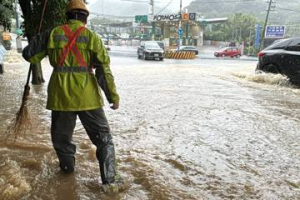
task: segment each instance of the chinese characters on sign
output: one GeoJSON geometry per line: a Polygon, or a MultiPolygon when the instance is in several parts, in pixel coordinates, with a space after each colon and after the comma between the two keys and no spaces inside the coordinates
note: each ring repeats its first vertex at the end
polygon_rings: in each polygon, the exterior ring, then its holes
{"type": "Polygon", "coordinates": [[[254,46],[255,48],[259,48],[260,46],[260,33],[261,33],[260,29],[260,25],[258,24],[256,24],[255,27],[255,41],[254,46]]]}
{"type": "Polygon", "coordinates": [[[285,26],[268,26],[266,27],[265,38],[284,38],[285,34],[285,26]]]}

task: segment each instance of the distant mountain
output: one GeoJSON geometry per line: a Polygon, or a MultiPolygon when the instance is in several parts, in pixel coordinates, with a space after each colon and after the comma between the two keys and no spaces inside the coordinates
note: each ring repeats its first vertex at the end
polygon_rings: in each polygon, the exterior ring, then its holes
{"type": "MultiPolygon", "coordinates": [[[[223,17],[227,17],[232,14],[240,12],[245,14],[249,14],[254,16],[262,20],[264,20],[267,12],[268,4],[267,0],[255,0],[251,1],[241,0],[232,1],[224,0],[195,0],[186,8],[191,12],[195,12],[200,13],[206,18],[223,17]]],[[[269,23],[274,24],[299,24],[300,22],[299,13],[300,15],[300,5],[299,1],[293,0],[276,0],[276,3],[273,3],[273,7],[271,10],[269,17],[269,23]]]]}
{"type": "MultiPolygon", "coordinates": [[[[235,13],[241,12],[241,13],[253,15],[261,20],[264,20],[267,12],[268,3],[267,0],[222,0],[195,0],[190,3],[191,4],[183,9],[189,12],[196,12],[201,14],[206,18],[210,18],[227,17],[235,13]]],[[[149,14],[150,6],[148,3],[140,3],[127,1],[115,0],[99,0],[89,6],[92,12],[96,12],[102,14],[118,16],[125,16],[144,15],[149,14]]],[[[273,7],[270,13],[269,18],[269,24],[293,24],[297,25],[300,24],[300,20],[299,16],[300,12],[300,3],[295,0],[276,0],[276,3],[273,3],[273,7]]],[[[161,10],[163,8],[155,6],[155,13],[161,10]]],[[[173,13],[167,8],[162,13],[173,13]]],[[[153,1],[158,3],[158,0],[153,1]]]]}

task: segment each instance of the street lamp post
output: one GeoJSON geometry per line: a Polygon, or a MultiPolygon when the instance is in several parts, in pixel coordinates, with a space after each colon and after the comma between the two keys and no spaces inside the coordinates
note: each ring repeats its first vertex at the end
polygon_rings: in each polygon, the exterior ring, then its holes
{"type": "Polygon", "coordinates": [[[182,29],[181,24],[182,26],[181,22],[182,18],[182,0],[180,0],[180,9],[179,13],[180,11],[180,16],[178,30],[178,48],[177,50],[179,53],[180,49],[180,44],[182,33],[182,29]]]}

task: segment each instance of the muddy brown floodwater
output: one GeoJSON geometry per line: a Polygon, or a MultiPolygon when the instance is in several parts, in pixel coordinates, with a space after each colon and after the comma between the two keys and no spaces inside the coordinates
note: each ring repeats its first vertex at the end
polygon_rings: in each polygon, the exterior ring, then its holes
{"type": "MultiPolygon", "coordinates": [[[[229,64],[223,66],[221,62],[188,65],[182,64],[164,64],[168,61],[144,65],[145,61],[137,64],[113,65],[113,70],[121,97],[121,108],[117,111],[112,111],[105,107],[114,138],[119,173],[132,184],[129,190],[114,196],[106,196],[100,189],[98,164],[95,157],[95,149],[89,140],[82,126],[78,120],[73,140],[77,144],[76,165],[75,174],[65,175],[59,171],[58,162],[50,140],[50,112],[45,109],[47,84],[40,86],[31,86],[29,109],[36,128],[14,143],[3,141],[5,130],[19,108],[28,67],[20,65],[13,65],[6,67],[6,73],[0,76],[0,137],[0,199],[7,200],[15,199],[28,200],[82,200],[105,199],[145,200],[186,199],[300,199],[300,101],[300,91],[289,86],[283,77],[266,75],[253,75],[253,63],[245,64],[237,70],[229,64]]],[[[45,61],[44,66],[45,77],[47,81],[51,72],[49,65],[45,61]]]]}

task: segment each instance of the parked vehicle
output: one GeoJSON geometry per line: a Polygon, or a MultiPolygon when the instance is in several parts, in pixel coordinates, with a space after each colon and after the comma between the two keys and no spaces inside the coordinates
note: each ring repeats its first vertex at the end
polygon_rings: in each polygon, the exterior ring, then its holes
{"type": "Polygon", "coordinates": [[[137,51],[138,59],[142,59],[141,58],[145,60],[150,59],[158,59],[162,61],[164,58],[164,50],[159,46],[157,42],[151,41],[146,41],[148,42],[143,42],[140,47],[138,47],[137,51]]]}
{"type": "Polygon", "coordinates": [[[297,86],[300,86],[300,37],[296,38],[292,38],[284,39],[277,40],[272,44],[258,53],[259,60],[256,68],[256,72],[262,71],[272,73],[279,73],[288,77],[291,83],[297,86]]]}
{"type": "Polygon", "coordinates": [[[180,51],[185,51],[183,52],[187,51],[190,52],[194,52],[196,56],[197,54],[198,56],[199,51],[196,47],[192,46],[180,46],[180,51]]]}
{"type": "Polygon", "coordinates": [[[241,56],[241,50],[239,48],[235,47],[225,47],[216,52],[214,54],[215,57],[229,57],[234,58],[232,57],[237,57],[237,58],[241,56]]]}
{"type": "Polygon", "coordinates": [[[111,50],[109,46],[109,41],[106,39],[102,38],[103,43],[107,51],[110,51],[111,50]]]}
{"type": "Polygon", "coordinates": [[[154,41],[157,42],[160,47],[164,50],[165,50],[165,46],[163,41],[154,41]]]}
{"type": "Polygon", "coordinates": [[[111,50],[109,46],[109,40],[107,39],[103,36],[99,34],[98,35],[101,39],[107,51],[110,51],[111,50]]]}

